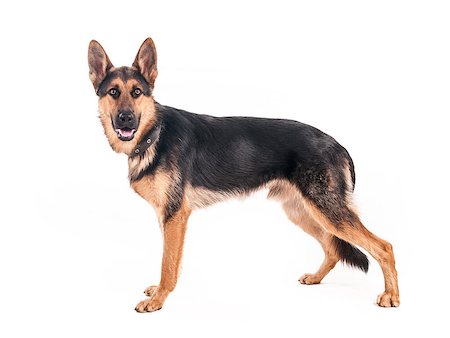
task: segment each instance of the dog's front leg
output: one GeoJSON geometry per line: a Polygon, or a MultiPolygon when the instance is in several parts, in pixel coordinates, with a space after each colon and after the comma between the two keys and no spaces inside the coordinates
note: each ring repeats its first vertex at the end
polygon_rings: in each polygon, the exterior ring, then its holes
{"type": "Polygon", "coordinates": [[[161,309],[169,293],[173,291],[176,285],[181,261],[184,241],[188,218],[190,214],[191,210],[182,204],[181,208],[163,222],[162,229],[164,241],[164,247],[161,272],[161,279],[158,286],[151,286],[144,291],[151,298],[141,301],[135,308],[137,312],[151,312],[161,309]]]}

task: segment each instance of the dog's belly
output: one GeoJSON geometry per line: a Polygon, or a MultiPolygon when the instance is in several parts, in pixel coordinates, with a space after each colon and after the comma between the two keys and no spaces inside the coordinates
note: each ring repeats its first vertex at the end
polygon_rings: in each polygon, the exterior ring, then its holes
{"type": "Polygon", "coordinates": [[[297,200],[302,198],[301,193],[291,184],[288,181],[280,179],[275,179],[249,190],[241,189],[236,189],[232,191],[217,191],[202,187],[195,187],[190,184],[186,186],[184,193],[188,206],[192,209],[202,208],[232,198],[245,198],[252,194],[252,193],[262,189],[269,189],[268,198],[272,198],[282,202],[293,199],[297,200]]]}
{"type": "Polygon", "coordinates": [[[213,204],[219,202],[232,198],[240,197],[242,198],[247,196],[252,192],[243,192],[238,190],[232,191],[216,191],[203,187],[194,187],[190,184],[185,187],[185,197],[187,203],[191,209],[196,209],[205,207],[213,204]]]}

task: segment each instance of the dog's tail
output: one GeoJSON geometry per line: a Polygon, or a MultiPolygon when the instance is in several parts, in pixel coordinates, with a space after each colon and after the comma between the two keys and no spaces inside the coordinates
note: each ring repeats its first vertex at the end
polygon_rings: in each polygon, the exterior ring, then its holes
{"type": "Polygon", "coordinates": [[[342,262],[350,266],[361,270],[366,273],[367,273],[369,266],[369,262],[367,256],[353,245],[337,237],[333,237],[332,245],[333,245],[342,262]]]}

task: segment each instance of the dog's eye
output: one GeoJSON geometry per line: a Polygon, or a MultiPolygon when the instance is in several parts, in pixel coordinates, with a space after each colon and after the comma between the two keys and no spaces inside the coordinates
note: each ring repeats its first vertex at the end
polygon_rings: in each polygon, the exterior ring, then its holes
{"type": "Polygon", "coordinates": [[[117,97],[119,93],[117,89],[115,88],[111,88],[108,92],[108,94],[115,98],[117,97]]]}
{"type": "Polygon", "coordinates": [[[142,90],[140,88],[136,88],[132,91],[132,95],[135,99],[136,98],[142,94],[142,90]]]}

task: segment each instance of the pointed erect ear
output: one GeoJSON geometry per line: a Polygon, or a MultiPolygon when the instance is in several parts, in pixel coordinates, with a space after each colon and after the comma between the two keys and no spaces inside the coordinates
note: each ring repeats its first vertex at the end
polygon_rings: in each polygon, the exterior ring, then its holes
{"type": "Polygon", "coordinates": [[[100,84],[106,76],[108,70],[113,67],[113,66],[106,53],[100,44],[96,41],[92,40],[89,45],[88,55],[89,71],[89,76],[93,84],[96,91],[97,91],[100,84]]]}
{"type": "Polygon", "coordinates": [[[140,48],[134,61],[133,66],[137,68],[147,81],[152,89],[154,88],[154,83],[158,73],[157,68],[157,58],[156,49],[153,41],[151,38],[147,38],[143,43],[140,48]]]}

